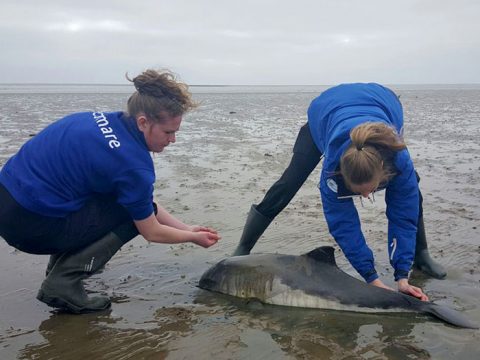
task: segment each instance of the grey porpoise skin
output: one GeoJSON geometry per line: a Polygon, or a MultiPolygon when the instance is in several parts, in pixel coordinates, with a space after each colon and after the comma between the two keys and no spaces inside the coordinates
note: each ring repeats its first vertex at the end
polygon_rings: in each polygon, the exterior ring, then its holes
{"type": "Polygon", "coordinates": [[[478,329],[478,325],[472,322],[459,312],[448,307],[430,302],[424,302],[408,295],[370,285],[351,276],[339,269],[335,262],[334,249],[329,246],[323,246],[301,256],[274,254],[258,254],[226,258],[210,268],[202,276],[199,283],[199,288],[243,298],[254,298],[264,303],[277,305],[376,313],[387,312],[416,312],[430,314],[450,324],[464,328],[478,329]]]}

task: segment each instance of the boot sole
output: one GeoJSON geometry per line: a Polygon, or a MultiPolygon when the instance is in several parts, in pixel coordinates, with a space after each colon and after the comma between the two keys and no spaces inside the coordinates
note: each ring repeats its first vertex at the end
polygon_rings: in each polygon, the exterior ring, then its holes
{"type": "Polygon", "coordinates": [[[58,308],[62,309],[75,314],[80,314],[91,313],[105,310],[110,308],[111,304],[109,301],[104,308],[96,308],[95,309],[79,307],[67,301],[61,299],[57,297],[52,297],[47,295],[40,289],[36,298],[40,301],[46,304],[51,307],[58,308]]]}

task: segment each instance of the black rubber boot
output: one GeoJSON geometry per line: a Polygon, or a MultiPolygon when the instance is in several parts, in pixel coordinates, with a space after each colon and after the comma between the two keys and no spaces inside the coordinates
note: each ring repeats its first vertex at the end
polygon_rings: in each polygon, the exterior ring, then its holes
{"type": "Polygon", "coordinates": [[[110,232],[100,239],[82,249],[61,254],[49,272],[47,277],[42,284],[40,289],[37,295],[37,299],[52,307],[59,308],[76,314],[87,313],[104,310],[110,307],[110,300],[107,296],[88,297],[83,286],[82,280],[88,278],[105,265],[122,246],[131,239],[138,234],[133,223],[120,226],[115,232],[110,232]]]}
{"type": "Polygon", "coordinates": [[[414,262],[414,266],[426,274],[434,278],[440,279],[444,279],[447,274],[445,268],[441,265],[432,259],[429,253],[427,244],[424,223],[422,215],[419,219],[417,227],[416,246],[415,257],[414,262]]]}
{"type": "Polygon", "coordinates": [[[256,243],[259,238],[270,224],[272,220],[266,217],[257,210],[255,205],[252,205],[247,218],[240,241],[232,256],[248,255],[256,243]]]}
{"type": "Polygon", "coordinates": [[[61,253],[57,254],[54,254],[50,255],[49,261],[47,265],[45,276],[47,277],[57,261],[60,257],[63,254],[61,253]]]}

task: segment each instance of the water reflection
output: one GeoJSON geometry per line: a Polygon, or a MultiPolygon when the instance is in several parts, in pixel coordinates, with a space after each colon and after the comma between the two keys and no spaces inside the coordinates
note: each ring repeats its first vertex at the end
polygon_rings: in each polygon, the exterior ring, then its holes
{"type": "Polygon", "coordinates": [[[159,308],[154,314],[152,321],[138,324],[138,328],[131,328],[131,324],[127,325],[121,317],[114,317],[109,311],[99,316],[94,314],[78,316],[57,312],[41,323],[38,330],[45,340],[41,344],[27,345],[19,354],[19,359],[85,359],[86,355],[94,359],[143,359],[148,358],[163,359],[167,357],[168,353],[167,345],[172,338],[186,336],[191,332],[193,324],[197,322],[192,311],[187,308],[159,308]]]}
{"type": "MultiPolygon", "coordinates": [[[[214,309],[215,313],[220,314],[224,312],[237,319],[240,332],[249,329],[255,329],[267,332],[285,354],[295,358],[312,359],[382,358],[395,359],[426,359],[431,358],[429,352],[419,346],[415,335],[427,320],[435,322],[437,320],[414,314],[386,314],[376,315],[313,309],[292,308],[266,305],[254,301],[248,302],[224,295],[200,292],[196,301],[214,309]]],[[[255,349],[251,349],[251,353],[255,353],[255,349]]]]}

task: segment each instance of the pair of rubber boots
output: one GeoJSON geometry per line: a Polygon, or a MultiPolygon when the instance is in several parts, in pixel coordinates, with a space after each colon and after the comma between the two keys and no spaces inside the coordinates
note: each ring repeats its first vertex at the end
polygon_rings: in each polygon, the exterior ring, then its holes
{"type": "Polygon", "coordinates": [[[79,250],[58,254],[51,255],[46,272],[47,277],[43,282],[37,295],[37,299],[52,307],[61,309],[65,311],[78,314],[87,313],[105,310],[109,308],[111,304],[109,297],[105,296],[88,297],[83,285],[83,280],[91,276],[103,267],[124,244],[135,237],[138,233],[133,223],[127,223],[110,232],[95,242],[79,250]]]}
{"type": "MultiPolygon", "coordinates": [[[[235,256],[248,255],[260,237],[273,219],[269,219],[258,211],[255,205],[252,205],[245,224],[239,244],[233,254],[235,256]]],[[[414,266],[426,274],[434,278],[441,279],[445,278],[446,272],[443,266],[433,260],[429,253],[426,238],[423,217],[420,217],[417,225],[416,248],[415,253],[414,266]]]]}

